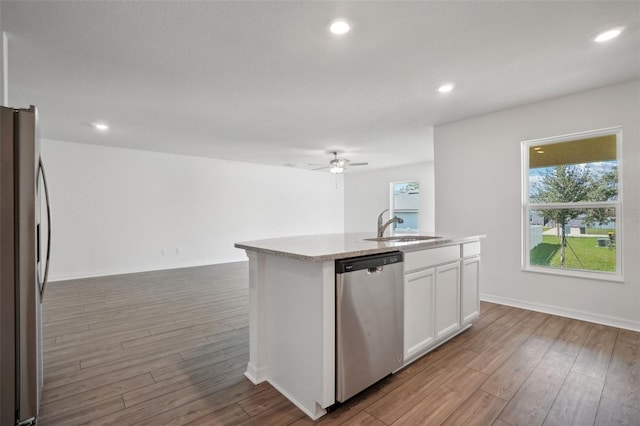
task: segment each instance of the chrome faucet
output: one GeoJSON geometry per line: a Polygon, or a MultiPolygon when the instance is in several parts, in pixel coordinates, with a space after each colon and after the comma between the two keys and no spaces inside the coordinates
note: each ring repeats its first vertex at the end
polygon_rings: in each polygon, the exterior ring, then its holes
{"type": "Polygon", "coordinates": [[[386,209],[382,211],[378,217],[377,230],[377,236],[379,237],[383,237],[384,233],[389,225],[390,225],[395,222],[402,224],[405,221],[401,218],[395,216],[387,221],[387,222],[383,224],[383,217],[384,213],[388,211],[390,209],[386,209]]]}

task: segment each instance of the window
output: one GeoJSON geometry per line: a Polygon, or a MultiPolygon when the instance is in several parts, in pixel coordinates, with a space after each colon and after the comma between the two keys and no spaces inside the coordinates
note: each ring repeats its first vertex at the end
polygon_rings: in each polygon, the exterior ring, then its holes
{"type": "Polygon", "coordinates": [[[523,224],[523,270],[602,279],[620,280],[622,275],[621,260],[621,172],[621,146],[622,132],[620,128],[615,128],[564,136],[522,142],[523,198],[522,218],[523,224]]]}
{"type": "Polygon", "coordinates": [[[399,182],[391,183],[391,216],[394,215],[403,219],[403,224],[393,223],[393,229],[395,233],[417,233],[419,229],[418,223],[419,209],[419,182],[414,181],[408,182],[399,182]]]}

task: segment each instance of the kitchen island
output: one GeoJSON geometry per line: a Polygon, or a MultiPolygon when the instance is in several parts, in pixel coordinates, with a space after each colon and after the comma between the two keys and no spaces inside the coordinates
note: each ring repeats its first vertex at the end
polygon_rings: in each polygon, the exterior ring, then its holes
{"type": "Polygon", "coordinates": [[[409,241],[370,241],[375,236],[365,233],[350,233],[291,237],[236,243],[235,247],[246,250],[249,261],[250,358],[245,375],[255,384],[267,381],[314,420],[326,414],[326,408],[336,403],[335,324],[335,260],[398,251],[404,252],[404,365],[408,364],[469,327],[479,315],[480,239],[484,236],[462,237],[434,236],[430,239],[409,241]]]}

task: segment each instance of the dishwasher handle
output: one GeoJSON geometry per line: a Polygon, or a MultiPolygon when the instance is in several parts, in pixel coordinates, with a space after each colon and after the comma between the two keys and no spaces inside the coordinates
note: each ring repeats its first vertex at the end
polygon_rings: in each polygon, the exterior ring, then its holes
{"type": "Polygon", "coordinates": [[[375,266],[377,267],[372,267],[367,269],[367,273],[370,274],[375,274],[383,272],[384,266],[375,266]]]}

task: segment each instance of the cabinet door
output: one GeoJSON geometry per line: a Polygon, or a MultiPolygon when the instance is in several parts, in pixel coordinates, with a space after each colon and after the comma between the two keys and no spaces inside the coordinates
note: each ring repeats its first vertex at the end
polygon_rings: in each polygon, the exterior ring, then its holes
{"type": "Polygon", "coordinates": [[[462,324],[470,323],[479,317],[479,289],[480,267],[480,259],[479,255],[474,257],[463,260],[462,265],[461,304],[462,320],[462,324]]]}
{"type": "Polygon", "coordinates": [[[450,263],[436,268],[435,287],[435,314],[436,340],[451,334],[460,329],[460,294],[459,290],[460,280],[460,262],[450,263]]]}
{"type": "Polygon", "coordinates": [[[414,356],[433,343],[435,339],[434,316],[433,304],[434,300],[435,270],[436,269],[432,268],[405,275],[404,292],[404,357],[405,361],[414,356]]]}

